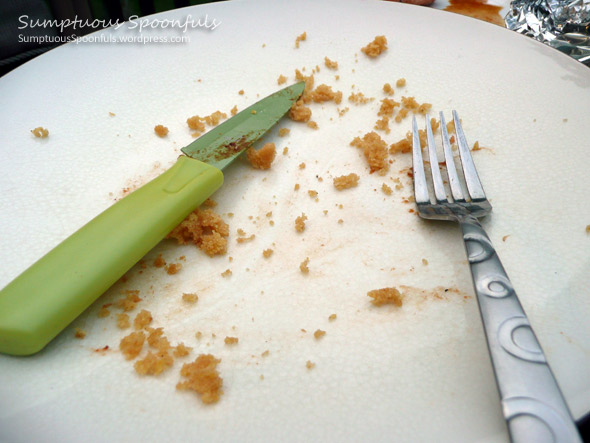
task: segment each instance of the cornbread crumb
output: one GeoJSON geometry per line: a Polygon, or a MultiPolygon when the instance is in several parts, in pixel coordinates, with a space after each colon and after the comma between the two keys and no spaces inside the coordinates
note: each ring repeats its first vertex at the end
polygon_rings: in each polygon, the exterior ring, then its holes
{"type": "Polygon", "coordinates": [[[333,101],[337,104],[340,104],[342,100],[342,92],[338,91],[333,91],[331,87],[325,84],[321,84],[314,89],[310,94],[311,100],[317,103],[323,103],[329,101],[333,101]]]}
{"type": "Polygon", "coordinates": [[[381,119],[377,120],[375,124],[374,129],[383,131],[387,134],[391,133],[390,132],[389,121],[389,117],[384,117],[381,119]]]}
{"type": "Polygon", "coordinates": [[[202,337],[202,333],[201,331],[197,331],[195,334],[195,338],[198,340],[200,340],[202,337]]]}
{"type": "Polygon", "coordinates": [[[411,141],[406,138],[403,139],[390,145],[389,151],[391,154],[400,153],[407,153],[411,152],[412,146],[412,145],[411,141]]]}
{"type": "Polygon", "coordinates": [[[305,105],[304,99],[300,99],[294,103],[289,112],[289,116],[293,121],[302,122],[307,122],[310,120],[312,113],[311,109],[305,105]]]}
{"type": "Polygon", "coordinates": [[[315,198],[318,194],[318,192],[314,190],[308,190],[308,194],[311,198],[315,198]]]}
{"type": "Polygon", "coordinates": [[[282,84],[286,83],[287,79],[287,77],[283,75],[280,75],[277,80],[278,85],[282,85],[282,84]]]}
{"type": "Polygon", "coordinates": [[[261,353],[262,358],[263,357],[267,357],[270,353],[270,351],[269,350],[265,350],[265,351],[261,353]]]}
{"type": "Polygon", "coordinates": [[[169,354],[167,350],[161,350],[155,353],[148,351],[148,354],[142,359],[137,361],[134,365],[135,371],[140,375],[158,375],[170,368],[173,364],[173,357],[169,354]]]}
{"type": "Polygon", "coordinates": [[[310,273],[309,272],[309,268],[308,266],[309,262],[309,258],[307,256],[306,258],[300,265],[300,269],[301,273],[306,274],[310,273]]]}
{"type": "Polygon", "coordinates": [[[234,345],[238,343],[239,339],[236,337],[225,336],[224,343],[227,345],[234,345]]]}
{"type": "Polygon", "coordinates": [[[299,169],[305,169],[306,166],[307,165],[303,162],[299,164],[299,169]]]}
{"type": "Polygon", "coordinates": [[[162,125],[158,125],[154,127],[154,129],[155,133],[160,137],[165,137],[169,132],[168,128],[162,125]]]}
{"type": "Polygon", "coordinates": [[[314,332],[314,337],[315,339],[319,339],[323,337],[326,333],[325,331],[318,329],[314,332]]]}
{"type": "Polygon", "coordinates": [[[339,109],[338,110],[339,117],[341,117],[349,111],[349,107],[345,107],[347,108],[339,109]]]}
{"type": "Polygon", "coordinates": [[[74,337],[78,339],[84,339],[86,335],[86,331],[85,331],[80,328],[77,328],[76,326],[74,337]]]}
{"type": "Polygon", "coordinates": [[[140,330],[145,328],[152,322],[153,318],[150,312],[144,309],[138,313],[133,322],[135,331],[136,330],[140,330]]]}
{"type": "Polygon", "coordinates": [[[310,370],[314,368],[316,364],[312,362],[309,359],[306,363],[306,367],[309,371],[310,370]]]}
{"type": "Polygon", "coordinates": [[[129,315],[125,313],[119,313],[121,314],[117,314],[117,327],[120,329],[125,329],[130,327],[130,322],[129,315]]]}
{"type": "Polygon", "coordinates": [[[104,318],[109,316],[110,315],[110,311],[109,309],[105,307],[101,307],[97,315],[100,318],[104,318]]]}
{"type": "Polygon", "coordinates": [[[205,131],[205,124],[201,121],[201,117],[197,115],[194,116],[189,118],[188,118],[186,122],[190,129],[199,132],[197,133],[201,133],[205,131]]]}
{"type": "MultiPolygon", "coordinates": [[[[208,198],[203,202],[202,206],[212,208],[217,206],[217,202],[214,200],[210,198],[208,198]]],[[[182,260],[182,257],[181,258],[182,260]]]]}
{"type": "Polygon", "coordinates": [[[193,348],[185,346],[183,343],[179,343],[175,348],[173,352],[174,357],[178,357],[176,358],[187,356],[193,348]]]}
{"type": "Polygon", "coordinates": [[[385,36],[376,36],[374,40],[366,46],[362,48],[361,47],[361,51],[371,58],[374,58],[378,56],[387,49],[387,40],[385,36]]]}
{"type": "Polygon", "coordinates": [[[156,258],[153,263],[156,268],[160,268],[165,266],[166,265],[166,261],[163,258],[161,252],[156,258]]]}
{"type": "Polygon", "coordinates": [[[473,146],[472,149],[472,151],[478,151],[482,149],[480,146],[478,141],[476,141],[473,146]]]}
{"type": "Polygon", "coordinates": [[[240,95],[244,95],[244,90],[243,89],[239,91],[238,94],[240,95]]]}
{"type": "Polygon", "coordinates": [[[168,234],[166,238],[172,238],[177,240],[178,244],[186,244],[193,243],[210,256],[226,254],[227,246],[227,238],[229,235],[229,226],[221,219],[220,215],[216,213],[211,209],[202,209],[198,208],[187,216],[181,223],[168,234]]]}
{"type": "Polygon", "coordinates": [[[300,186],[297,182],[294,186],[294,190],[297,191],[300,189],[300,186]]]}
{"type": "Polygon", "coordinates": [[[143,331],[139,331],[137,332],[133,332],[121,339],[119,347],[122,353],[127,360],[134,359],[141,351],[146,338],[143,331]]]}
{"type": "Polygon", "coordinates": [[[376,171],[385,172],[388,168],[387,155],[388,151],[386,142],[375,132],[373,131],[364,135],[362,139],[356,136],[350,144],[351,146],[355,146],[363,150],[363,153],[369,165],[371,173],[376,171]]]}
{"type": "Polygon", "coordinates": [[[590,233],[590,225],[587,225],[585,229],[586,234],[587,233],[590,233]]]}
{"type": "Polygon", "coordinates": [[[251,110],[251,114],[256,115],[257,113],[257,111],[255,110],[251,110]]]}
{"type": "Polygon", "coordinates": [[[196,303],[198,300],[198,295],[194,293],[183,293],[182,298],[183,301],[189,303],[196,303]]]}
{"type": "Polygon", "coordinates": [[[179,272],[182,268],[182,264],[178,263],[174,263],[167,265],[165,268],[166,271],[169,275],[173,275],[179,272]]]}
{"type": "Polygon", "coordinates": [[[392,193],[392,189],[387,184],[383,183],[381,188],[384,194],[389,195],[393,194],[392,193]]]}
{"type": "Polygon", "coordinates": [[[309,121],[308,123],[307,121],[307,126],[312,129],[316,129],[315,130],[319,129],[319,128],[318,124],[314,121],[309,121]]]}
{"type": "Polygon", "coordinates": [[[428,265],[428,261],[427,260],[423,258],[422,261],[421,259],[423,265],[428,265]]]}
{"type": "Polygon", "coordinates": [[[307,217],[303,212],[302,215],[296,218],[295,223],[295,228],[297,232],[303,232],[305,229],[305,220],[307,220],[307,217]]]}
{"type": "Polygon", "coordinates": [[[324,63],[327,68],[334,70],[338,69],[338,63],[337,61],[333,61],[331,60],[326,56],[324,59],[324,63]]]}
{"type": "Polygon", "coordinates": [[[365,97],[363,93],[361,92],[357,92],[359,93],[351,93],[351,94],[348,98],[349,101],[354,104],[365,104],[374,100],[374,98],[370,97],[365,97]]]}
{"type": "Polygon", "coordinates": [[[222,273],[221,274],[222,277],[227,278],[225,277],[230,277],[232,275],[232,271],[229,269],[225,269],[227,270],[222,273]]]}
{"type": "Polygon", "coordinates": [[[338,224],[343,224],[344,220],[343,222],[343,219],[340,219],[336,222],[338,222],[338,224]]]}
{"type": "Polygon", "coordinates": [[[268,258],[272,255],[274,251],[271,249],[265,249],[262,254],[264,258],[268,258]]]}
{"type": "Polygon", "coordinates": [[[126,312],[133,310],[136,306],[142,299],[139,296],[139,290],[125,290],[124,292],[126,296],[116,301],[116,306],[126,312]]]}
{"type": "Polygon", "coordinates": [[[288,153],[288,147],[285,147],[283,150],[283,155],[287,155],[288,153]]]}
{"type": "Polygon", "coordinates": [[[38,127],[30,131],[36,138],[44,138],[48,137],[49,133],[47,129],[42,127],[38,127]]]}
{"type": "Polygon", "coordinates": [[[256,169],[260,169],[265,170],[270,169],[272,163],[274,159],[276,154],[275,145],[274,143],[266,143],[263,147],[257,150],[251,147],[246,151],[247,158],[251,165],[256,169]]]}
{"type": "Polygon", "coordinates": [[[290,133],[290,129],[286,128],[281,128],[278,133],[280,137],[283,137],[289,134],[290,133]]]}
{"type": "Polygon", "coordinates": [[[392,95],[394,94],[394,90],[393,89],[389,83],[385,83],[383,86],[383,91],[388,95],[392,95]]]}
{"type": "Polygon", "coordinates": [[[396,81],[396,87],[405,87],[406,85],[406,80],[405,78],[401,78],[396,81]]]}
{"type": "Polygon", "coordinates": [[[112,116],[116,116],[116,114],[112,112],[107,113],[110,115],[108,116],[114,117],[112,116]]]}
{"type": "Polygon", "coordinates": [[[395,107],[399,107],[400,103],[395,101],[395,100],[387,98],[386,98],[382,100],[381,99],[381,104],[380,109],[378,112],[378,116],[388,117],[392,117],[395,107]]]}
{"type": "Polygon", "coordinates": [[[237,105],[233,105],[235,106],[230,110],[230,114],[233,116],[235,116],[238,112],[238,110],[237,105]]]}
{"type": "Polygon", "coordinates": [[[372,298],[371,303],[376,306],[381,306],[387,304],[392,304],[398,307],[402,306],[403,295],[395,288],[386,288],[369,291],[367,295],[372,298]]]}
{"type": "Polygon", "coordinates": [[[335,177],[333,180],[334,186],[339,191],[350,188],[358,186],[359,177],[356,173],[352,173],[347,175],[343,175],[339,177],[335,177]]]}
{"type": "Polygon", "coordinates": [[[216,403],[223,393],[222,389],[222,380],[216,368],[221,360],[209,354],[200,354],[193,363],[185,363],[181,369],[180,373],[186,380],[177,384],[176,388],[179,390],[191,390],[197,393],[200,397],[202,402],[206,404],[216,403]]]}
{"type": "Polygon", "coordinates": [[[335,314],[331,314],[328,318],[329,321],[333,321],[337,319],[337,315],[335,314]]]}
{"type": "Polygon", "coordinates": [[[301,40],[302,41],[306,41],[307,36],[306,33],[307,32],[304,32],[296,38],[295,45],[296,48],[299,48],[301,40]]]}
{"type": "Polygon", "coordinates": [[[147,341],[150,347],[152,347],[160,351],[168,351],[171,347],[169,340],[163,335],[163,328],[158,328],[154,329],[149,327],[145,329],[148,331],[147,341]]]}
{"type": "Polygon", "coordinates": [[[248,237],[240,237],[236,239],[237,243],[243,243],[251,241],[255,238],[255,234],[252,234],[248,237]]]}

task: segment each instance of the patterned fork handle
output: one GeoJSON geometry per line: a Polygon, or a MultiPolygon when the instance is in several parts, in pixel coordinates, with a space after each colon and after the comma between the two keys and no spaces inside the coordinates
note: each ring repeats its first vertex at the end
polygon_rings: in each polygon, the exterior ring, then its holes
{"type": "Polygon", "coordinates": [[[511,438],[513,442],[539,442],[544,441],[567,442],[581,442],[576,426],[546,359],[508,277],[489,238],[476,218],[468,215],[459,219],[468,258],[499,391],[504,415],[508,423],[511,438]]]}

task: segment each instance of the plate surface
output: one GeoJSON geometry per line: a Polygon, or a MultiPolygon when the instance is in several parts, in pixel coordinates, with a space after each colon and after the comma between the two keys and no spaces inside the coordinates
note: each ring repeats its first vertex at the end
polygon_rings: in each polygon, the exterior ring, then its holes
{"type": "MultiPolygon", "coordinates": [[[[433,112],[459,110],[469,142],[486,147],[473,156],[495,212],[483,222],[511,278],[576,419],[590,410],[590,286],[587,226],[590,222],[587,126],[590,104],[590,71],[563,54],[500,27],[445,12],[395,2],[313,1],[236,1],[174,11],[150,18],[204,18],[221,22],[215,29],[187,29],[188,42],[179,44],[99,43],[63,46],[33,60],[0,80],[4,122],[0,137],[0,230],[2,238],[0,286],[4,286],[34,261],[121,196],[126,188],[138,186],[168,168],[191,139],[185,120],[192,115],[241,109],[278,89],[279,74],[294,82],[294,70],[320,68],[314,79],[344,93],[343,103],[311,104],[318,130],[285,119],[263,140],[276,142],[278,154],[271,171],[258,171],[239,160],[226,171],[226,183],[213,197],[232,231],[226,256],[210,258],[197,249],[164,241],[146,256],[147,269],[136,267],[40,353],[29,358],[0,357],[0,441],[179,441],[193,439],[216,441],[506,441],[507,437],[459,232],[456,225],[421,221],[404,200],[412,194],[407,155],[394,155],[387,175],[371,174],[359,150],[348,144],[374,127],[385,83],[405,77],[408,86],[396,89],[394,97],[409,96],[433,104],[433,112]],[[182,359],[160,377],[140,377],[118,351],[119,340],[129,332],[117,329],[114,308],[109,318],[97,318],[102,305],[115,301],[125,289],[140,289],[142,303],[172,342],[194,347],[186,362],[203,352],[219,357],[225,393],[217,405],[203,405],[194,394],[175,391],[182,359]],[[396,286],[406,294],[402,308],[371,306],[368,290],[396,286]],[[371,60],[359,50],[377,35],[388,37],[388,51],[371,60]],[[357,188],[336,192],[332,178],[353,172],[361,177],[357,188]],[[151,266],[157,254],[184,266],[176,276],[151,266]],[[376,99],[364,105],[354,105],[346,99],[354,91],[376,99]],[[39,125],[50,129],[49,139],[34,139],[29,131],[39,125]],[[182,303],[182,292],[197,292],[200,301],[192,307],[182,303]],[[296,233],[293,221],[304,212],[308,218],[304,233],[296,233]],[[152,128],[161,123],[171,130],[166,138],[157,138],[152,128]],[[238,228],[256,237],[248,243],[236,243],[238,228]],[[324,56],[340,63],[337,72],[324,67],[324,56]],[[298,266],[308,256],[310,273],[303,276],[298,266]],[[295,38],[306,30],[308,38],[295,50],[295,38]],[[74,339],[75,326],[88,332],[84,340],[74,339]],[[225,336],[239,337],[238,346],[224,345],[225,336]],[[380,190],[383,182],[395,189],[389,197],[380,190]],[[312,337],[317,328],[327,332],[319,341],[312,337]],[[286,138],[277,136],[282,126],[292,130],[286,138]],[[275,250],[268,260],[261,255],[267,247],[275,250]],[[341,117],[337,109],[351,108],[341,117]],[[317,201],[307,191],[318,191],[317,201]]],[[[382,135],[389,144],[402,138],[410,128],[409,118],[382,135]]],[[[184,35],[177,30],[142,30],[143,36],[184,35]]],[[[139,34],[121,29],[103,31],[102,35],[139,34]]]]}

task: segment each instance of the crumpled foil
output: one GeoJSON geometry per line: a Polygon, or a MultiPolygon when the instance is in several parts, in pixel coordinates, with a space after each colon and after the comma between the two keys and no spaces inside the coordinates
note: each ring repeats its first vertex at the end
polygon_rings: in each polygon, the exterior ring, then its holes
{"type": "Polygon", "coordinates": [[[536,39],[563,52],[590,67],[590,0],[516,0],[511,2],[511,9],[505,18],[507,28],[536,39]]]}

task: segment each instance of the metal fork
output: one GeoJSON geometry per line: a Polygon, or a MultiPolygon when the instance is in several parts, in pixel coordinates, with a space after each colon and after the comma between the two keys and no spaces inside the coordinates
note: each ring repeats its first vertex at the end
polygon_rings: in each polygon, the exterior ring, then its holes
{"type": "Polygon", "coordinates": [[[542,441],[581,442],[575,423],[512,285],[487,235],[477,219],[490,213],[492,208],[484,193],[457,113],[453,111],[456,138],[465,186],[462,186],[455,164],[443,113],[440,113],[441,136],[450,193],[448,197],[441,172],[429,116],[426,116],[426,136],[431,175],[432,200],[426,177],[418,128],[415,116],[413,120],[413,174],[415,199],[421,218],[456,221],[460,225],[471,272],[504,414],[511,440],[515,442],[538,442],[542,441]]]}

